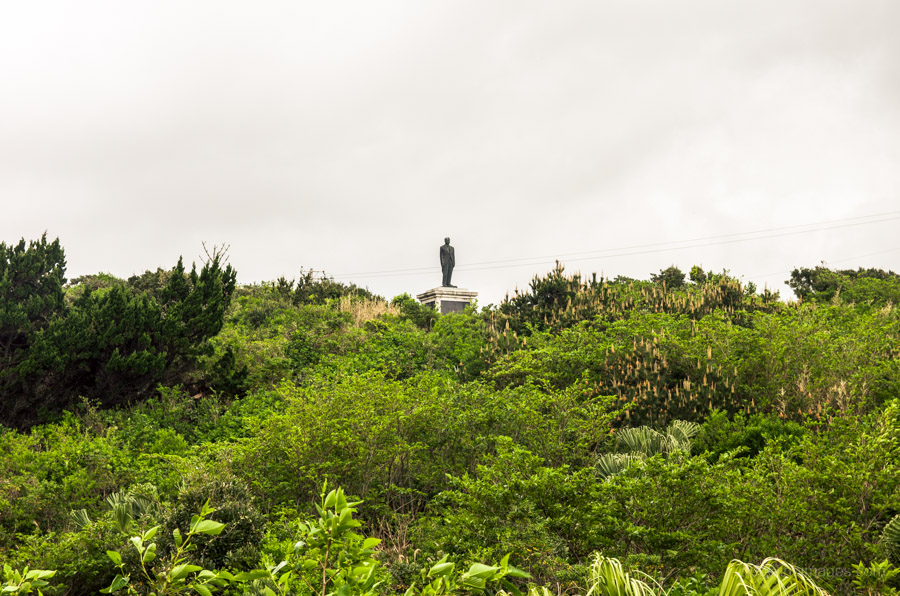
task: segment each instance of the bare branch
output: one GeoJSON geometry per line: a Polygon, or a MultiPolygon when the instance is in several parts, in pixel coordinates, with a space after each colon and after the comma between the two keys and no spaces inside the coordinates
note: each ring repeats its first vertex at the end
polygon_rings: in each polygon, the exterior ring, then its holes
{"type": "Polygon", "coordinates": [[[200,257],[206,265],[211,261],[216,260],[221,264],[227,263],[229,256],[227,254],[231,246],[226,244],[219,245],[213,244],[210,250],[205,241],[201,242],[205,256],[205,260],[203,256],[200,257]]]}

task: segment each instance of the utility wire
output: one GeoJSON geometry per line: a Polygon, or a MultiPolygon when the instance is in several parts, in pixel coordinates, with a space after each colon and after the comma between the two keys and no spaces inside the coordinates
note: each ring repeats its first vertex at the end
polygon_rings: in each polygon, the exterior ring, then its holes
{"type": "MultiPolygon", "coordinates": [[[[882,222],[894,220],[900,220],[900,216],[897,217],[887,218],[875,221],[854,223],[809,230],[805,230],[745,238],[698,244],[655,249],[651,250],[636,251],[624,253],[567,259],[567,262],[589,260],[593,260],[603,258],[615,258],[620,257],[663,252],[701,247],[722,245],[779,237],[797,235],[817,232],[882,222]]],[[[496,266],[494,267],[488,267],[460,268],[460,271],[467,271],[500,268],[503,266],[496,266]]]]}
{"type": "MultiPolygon", "coordinates": [[[[491,261],[472,263],[466,266],[488,265],[521,261],[530,261],[538,259],[555,259],[561,257],[575,256],[651,247],[700,241],[785,230],[806,227],[826,225],[862,219],[868,219],[890,215],[900,215],[900,210],[880,213],[805,224],[801,224],[743,232],[656,243],[626,246],[622,247],[579,252],[491,261]]],[[[433,270],[434,266],[429,267],[411,268],[337,274],[341,277],[360,275],[373,275],[385,273],[394,273],[433,270]]]]}
{"type": "MultiPolygon", "coordinates": [[[[576,256],[567,261],[595,260],[602,258],[612,258],[728,244],[779,237],[797,235],[898,220],[900,216],[884,218],[861,222],[772,234],[682,246],[671,246],[649,250],[643,250],[614,254],[596,254],[600,253],[609,253],[636,248],[645,248],[724,238],[784,230],[795,230],[800,227],[821,226],[827,224],[899,214],[900,211],[894,211],[810,224],[804,224],[746,232],[735,233],[684,240],[630,246],[578,253],[568,253],[552,256],[534,257],[475,263],[457,268],[460,272],[549,264],[553,263],[540,259],[555,259],[566,256],[576,256]],[[581,257],[576,255],[593,255],[581,257]],[[516,261],[530,261],[522,263],[516,261]],[[489,265],[483,267],[478,265],[489,265]]],[[[389,270],[336,275],[335,277],[346,278],[350,277],[359,278],[395,276],[422,275],[433,272],[435,266],[422,268],[389,270]]]]}
{"type": "MultiPolygon", "coordinates": [[[[826,264],[839,263],[863,258],[885,254],[900,250],[900,247],[896,247],[891,249],[849,257],[833,260],[829,260],[825,261],[826,264]]],[[[760,274],[747,276],[752,279],[757,279],[771,277],[777,275],[786,275],[791,273],[791,270],[787,271],[782,271],[765,274],[760,274]]]]}

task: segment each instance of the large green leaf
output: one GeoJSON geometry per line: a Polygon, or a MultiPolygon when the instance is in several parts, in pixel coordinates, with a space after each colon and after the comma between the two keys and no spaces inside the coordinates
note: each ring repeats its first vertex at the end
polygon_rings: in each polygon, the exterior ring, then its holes
{"type": "Polygon", "coordinates": [[[191,528],[192,532],[210,535],[217,535],[221,533],[225,527],[225,524],[211,520],[204,520],[198,522],[191,528]]]}
{"type": "Polygon", "coordinates": [[[195,565],[185,564],[181,564],[172,569],[169,575],[173,580],[177,580],[185,578],[188,574],[202,570],[202,567],[195,565]]]}

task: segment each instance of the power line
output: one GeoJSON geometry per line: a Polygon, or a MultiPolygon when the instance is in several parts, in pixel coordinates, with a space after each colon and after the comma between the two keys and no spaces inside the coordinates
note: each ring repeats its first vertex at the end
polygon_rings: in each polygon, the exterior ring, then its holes
{"type": "MultiPolygon", "coordinates": [[[[894,211],[877,214],[867,215],[815,223],[794,225],[746,232],[741,232],[682,240],[629,246],[618,248],[553,255],[541,257],[523,258],[481,263],[474,263],[470,266],[486,264],[502,263],[527,260],[565,257],[583,255],[594,255],[598,253],[616,252],[617,251],[685,243],[686,242],[694,242],[754,234],[830,224],[863,219],[869,219],[886,215],[900,215],[900,211],[894,211]]],[[[862,223],[877,223],[874,221],[862,223]]],[[[570,259],[574,260],[584,260],[582,259],[570,259]]]]}
{"type": "MultiPolygon", "coordinates": [[[[575,253],[566,253],[552,256],[532,257],[475,263],[458,268],[460,272],[549,264],[553,263],[541,259],[555,259],[568,256],[577,256],[567,261],[595,260],[601,258],[612,258],[728,244],[779,237],[797,235],[897,220],[900,216],[883,218],[867,221],[773,234],[683,246],[669,246],[670,245],[740,236],[815,226],[900,214],[900,210],[889,212],[809,224],[804,224],[691,239],[638,245],[575,253]],[[643,250],[614,254],[597,254],[600,253],[614,253],[635,248],[646,248],[666,245],[668,247],[649,250],[643,250]],[[593,255],[583,257],[576,255],[593,255]],[[478,265],[490,265],[484,267],[478,265]]],[[[433,272],[435,267],[416,268],[342,274],[334,277],[348,278],[352,276],[356,278],[395,276],[422,275],[433,272]]]]}
{"type": "MultiPolygon", "coordinates": [[[[801,224],[751,231],[673,241],[628,246],[615,248],[540,256],[471,263],[467,267],[515,262],[520,261],[530,261],[538,259],[554,259],[562,257],[584,255],[642,248],[708,240],[792,229],[804,227],[817,226],[878,217],[889,215],[899,215],[900,210],[880,213],[805,224],[801,224]]],[[[347,273],[339,274],[338,277],[343,277],[359,275],[375,275],[385,273],[395,273],[421,271],[427,270],[432,271],[434,267],[426,267],[347,273]]]]}
{"type": "MultiPolygon", "coordinates": [[[[710,246],[724,245],[771,238],[804,234],[875,223],[880,223],[893,220],[900,220],[900,216],[897,217],[887,218],[875,221],[854,223],[828,227],[775,234],[715,242],[648,250],[597,256],[568,259],[569,262],[574,261],[592,260],[602,258],[613,258],[678,250],[710,246]]],[[[461,271],[467,271],[498,268],[503,266],[495,266],[496,267],[464,268],[460,268],[461,271]]]]}
{"type": "MultiPolygon", "coordinates": [[[[825,261],[826,264],[839,263],[874,256],[890,253],[900,250],[900,247],[896,247],[891,249],[839,259],[825,261]]],[[[755,278],[757,279],[775,276],[776,275],[783,275],[790,274],[791,270],[786,271],[782,271],[765,274],[760,274],[747,276],[752,279],[755,278]]]]}

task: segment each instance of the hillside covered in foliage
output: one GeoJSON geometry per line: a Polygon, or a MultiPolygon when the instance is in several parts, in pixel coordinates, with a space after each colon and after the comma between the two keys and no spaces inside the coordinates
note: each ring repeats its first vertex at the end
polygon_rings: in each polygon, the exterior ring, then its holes
{"type": "Polygon", "coordinates": [[[404,294],[388,301],[361,288],[311,276],[241,287],[223,252],[213,249],[204,263],[120,279],[103,273],[68,281],[62,245],[45,239],[0,246],[0,557],[8,592],[26,593],[26,568],[56,572],[32,575],[45,594],[148,593],[319,594],[581,593],[604,592],[615,573],[674,596],[714,593],[743,568],[770,578],[801,577],[797,594],[817,586],[834,594],[896,594],[900,551],[900,275],[878,270],[796,269],[787,282],[800,299],[788,303],[725,272],[668,268],[645,280],[581,278],[557,267],[499,305],[441,316],[404,294]],[[734,568],[733,559],[758,564],[772,556],[793,566],[734,568]]]}

